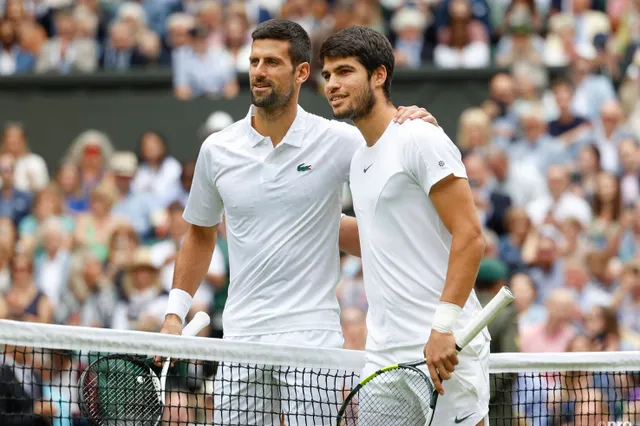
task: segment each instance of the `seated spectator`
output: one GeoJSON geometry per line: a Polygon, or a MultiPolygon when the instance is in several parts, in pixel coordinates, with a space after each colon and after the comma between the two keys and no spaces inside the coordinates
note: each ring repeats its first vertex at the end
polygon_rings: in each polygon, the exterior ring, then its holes
{"type": "MultiPolygon", "coordinates": [[[[172,58],[172,62],[173,64],[176,52],[183,47],[189,46],[191,40],[190,31],[195,27],[196,22],[193,16],[185,13],[174,13],[168,18],[167,23],[166,46],[165,46],[172,58]]],[[[215,44],[213,46],[217,47],[215,44]]]]}
{"type": "Polygon", "coordinates": [[[625,264],[620,280],[620,284],[613,294],[611,308],[617,310],[621,326],[636,333],[640,333],[640,263],[637,259],[633,259],[625,264]]]}
{"type": "Polygon", "coordinates": [[[566,288],[571,290],[574,294],[574,299],[577,303],[582,315],[588,315],[594,307],[608,307],[611,303],[611,294],[606,290],[596,281],[590,279],[589,272],[585,266],[584,262],[573,260],[568,260],[565,264],[565,284],[566,288]]]}
{"type": "Polygon", "coordinates": [[[114,18],[115,22],[121,22],[129,26],[133,32],[133,38],[136,39],[149,30],[147,26],[147,17],[145,9],[143,5],[134,1],[125,1],[120,5],[114,18]]]}
{"type": "Polygon", "coordinates": [[[516,116],[521,116],[533,109],[540,108],[544,113],[545,121],[550,119],[545,106],[548,96],[545,92],[547,85],[547,71],[541,66],[522,61],[514,63],[511,67],[512,73],[516,88],[517,98],[513,105],[513,109],[516,116]]]}
{"type": "Polygon", "coordinates": [[[35,256],[34,263],[34,279],[39,288],[45,293],[54,310],[56,309],[63,294],[66,290],[68,284],[69,270],[71,255],[70,250],[64,246],[65,240],[68,236],[68,232],[64,228],[62,223],[57,217],[52,217],[44,221],[40,227],[39,232],[40,245],[43,247],[43,251],[35,256]]]}
{"type": "Polygon", "coordinates": [[[397,11],[394,15],[391,22],[391,26],[395,36],[394,44],[395,66],[399,68],[409,68],[416,69],[431,59],[433,46],[425,40],[425,31],[428,25],[427,18],[422,11],[414,7],[405,6],[397,11]]]}
{"type": "Polygon", "coordinates": [[[118,294],[115,286],[111,280],[106,276],[102,260],[92,250],[82,250],[74,256],[71,266],[69,284],[66,292],[61,299],[58,307],[54,313],[55,322],[59,324],[106,328],[110,328],[112,314],[118,299],[118,294]]]}
{"type": "Polygon", "coordinates": [[[619,222],[622,212],[622,206],[619,182],[614,175],[602,171],[596,178],[594,196],[592,202],[592,210],[595,218],[587,229],[587,235],[591,243],[597,248],[602,250],[606,249],[613,250],[613,254],[617,252],[617,240],[619,230],[620,232],[619,222]]]}
{"type": "Polygon", "coordinates": [[[141,247],[136,249],[131,267],[124,278],[122,289],[122,295],[113,312],[112,325],[114,329],[149,331],[159,331],[164,319],[168,295],[162,288],[157,267],[153,264],[149,250],[141,247]]]}
{"type": "Polygon", "coordinates": [[[150,31],[146,31],[138,37],[138,51],[141,57],[143,58],[144,66],[148,68],[153,67],[162,67],[170,65],[170,56],[163,52],[162,42],[160,38],[156,33],[150,31]]]}
{"type": "Polygon", "coordinates": [[[525,270],[526,266],[522,258],[522,249],[527,237],[532,230],[531,223],[525,209],[516,207],[508,210],[505,216],[504,221],[507,233],[500,237],[499,246],[499,257],[507,266],[511,274],[525,270]]]}
{"type": "Polygon", "coordinates": [[[636,350],[632,343],[624,338],[623,333],[620,327],[615,311],[609,308],[602,306],[594,306],[585,318],[585,329],[586,333],[592,340],[594,344],[594,350],[599,351],[623,351],[636,350]]]}
{"type": "Polygon", "coordinates": [[[575,37],[576,26],[575,18],[569,14],[559,14],[552,16],[549,20],[548,25],[550,29],[546,37],[544,49],[543,59],[545,66],[553,67],[566,66],[572,62],[577,56],[575,37]]]}
{"type": "Polygon", "coordinates": [[[534,166],[527,163],[514,163],[510,161],[504,148],[495,145],[488,148],[487,159],[487,164],[491,171],[495,179],[495,190],[504,193],[510,197],[514,206],[520,207],[524,207],[534,200],[547,195],[547,187],[543,176],[534,166]]]}
{"type": "Polygon", "coordinates": [[[11,286],[4,295],[9,311],[9,319],[21,321],[48,323],[52,322],[53,314],[53,306],[44,292],[39,289],[34,280],[33,271],[33,265],[30,258],[24,254],[20,253],[13,258],[11,266],[11,286]]]}
{"type": "Polygon", "coordinates": [[[232,98],[236,96],[239,90],[232,58],[226,50],[207,46],[207,40],[208,34],[204,28],[198,28],[191,31],[192,43],[175,52],[173,65],[174,77],[174,89],[176,97],[181,100],[186,100],[204,95],[215,96],[222,96],[226,98],[232,98]]]}
{"type": "Polygon", "coordinates": [[[571,173],[571,192],[576,195],[590,202],[592,202],[595,193],[596,181],[602,171],[601,164],[601,157],[599,149],[593,144],[588,143],[586,144],[581,144],[577,159],[576,170],[571,173]]]}
{"type": "Polygon", "coordinates": [[[56,182],[63,194],[65,201],[65,213],[73,217],[80,213],[85,212],[89,209],[89,197],[83,193],[79,175],[79,168],[74,163],[66,162],[60,168],[56,177],[56,182]]]}
{"type": "Polygon", "coordinates": [[[511,201],[508,195],[493,190],[491,186],[490,177],[484,158],[477,154],[469,154],[463,161],[465,165],[472,193],[477,211],[482,225],[492,230],[500,236],[506,232],[504,223],[504,219],[508,209],[511,205],[511,201]]]}
{"type": "Polygon", "coordinates": [[[542,38],[535,33],[534,26],[533,17],[528,7],[522,4],[512,7],[508,29],[508,35],[503,36],[498,43],[496,50],[496,63],[498,66],[509,67],[520,62],[524,62],[535,65],[542,65],[542,58],[544,47],[544,42],[542,38]]]}
{"type": "Polygon", "coordinates": [[[568,79],[558,79],[553,82],[552,86],[552,90],[559,113],[556,119],[549,122],[548,131],[551,136],[563,142],[568,148],[571,158],[576,159],[578,150],[581,148],[582,143],[586,138],[591,129],[591,125],[585,117],[581,117],[574,114],[572,107],[574,92],[573,87],[568,79]]]}
{"type": "Polygon", "coordinates": [[[29,253],[41,254],[43,249],[38,238],[39,227],[47,218],[56,217],[60,220],[67,235],[64,239],[63,246],[68,249],[72,248],[73,239],[72,237],[75,224],[72,218],[64,214],[64,202],[60,191],[55,185],[51,185],[37,193],[34,200],[32,213],[23,219],[19,225],[18,230],[20,242],[24,250],[29,253]]]}
{"type": "Polygon", "coordinates": [[[510,74],[502,73],[498,73],[491,79],[489,87],[489,99],[484,102],[481,107],[489,116],[492,121],[493,137],[501,143],[508,144],[515,137],[518,121],[514,106],[516,99],[516,91],[514,79],[510,74]]]}
{"type": "MultiPolygon", "coordinates": [[[[225,37],[229,37],[228,30],[228,24],[225,31],[225,23],[232,21],[240,22],[230,18],[226,19],[222,5],[218,2],[214,0],[204,0],[200,2],[198,10],[196,14],[196,25],[204,28],[209,32],[208,43],[210,47],[222,47],[225,43],[225,37]]],[[[245,13],[244,18],[245,23],[241,26],[245,29],[242,39],[243,45],[247,40],[249,23],[245,13]]],[[[246,68],[243,64],[236,64],[242,66],[244,71],[248,70],[248,56],[246,68]]],[[[240,33],[236,33],[237,39],[240,40],[240,33]]]]}
{"type": "Polygon", "coordinates": [[[106,71],[126,71],[134,68],[143,66],[147,64],[147,59],[141,54],[136,45],[135,32],[134,28],[130,24],[119,21],[112,24],[109,30],[109,37],[105,44],[100,60],[100,68],[106,71]]]}
{"type": "Polygon", "coordinates": [[[97,186],[103,179],[107,170],[110,158],[114,150],[113,144],[107,135],[102,132],[95,130],[88,130],[83,132],[73,141],[66,154],[66,160],[71,162],[79,167],[79,174],[82,190],[82,195],[88,198],[91,190],[97,186]]]}
{"type": "Polygon", "coordinates": [[[568,217],[561,221],[559,225],[563,237],[560,251],[562,257],[568,260],[571,260],[579,262],[584,262],[588,253],[594,249],[585,232],[586,228],[579,220],[574,217],[568,217]]]}
{"type": "MultiPolygon", "coordinates": [[[[161,287],[168,293],[172,287],[174,275],[175,263],[179,248],[189,228],[189,224],[183,219],[184,206],[177,201],[169,205],[167,209],[169,228],[169,237],[150,246],[150,253],[153,263],[160,272],[161,287]]],[[[227,271],[224,256],[217,246],[214,250],[210,264],[204,279],[194,296],[194,301],[190,312],[194,314],[199,311],[208,311],[214,299],[216,291],[222,290],[227,283],[226,278],[227,271]]]]}
{"type": "Polygon", "coordinates": [[[6,218],[1,218],[0,221],[0,295],[6,291],[10,287],[11,275],[10,269],[11,265],[11,260],[14,256],[16,236],[16,231],[12,221],[6,218]]]}
{"type": "Polygon", "coordinates": [[[115,204],[113,205],[112,212],[115,218],[128,221],[134,228],[142,240],[151,236],[151,217],[160,204],[151,194],[143,192],[134,192],[131,187],[133,179],[137,172],[138,161],[136,155],[131,152],[116,152],[111,158],[110,165],[113,173],[118,194],[115,204]]]}
{"type": "Polygon", "coordinates": [[[89,73],[95,71],[97,67],[97,61],[98,49],[96,41],[91,39],[84,39],[77,36],[77,24],[71,10],[61,10],[55,14],[55,37],[44,43],[36,64],[36,72],[41,73],[49,73],[53,72],[65,74],[77,72],[89,73]]]}
{"type": "Polygon", "coordinates": [[[616,100],[604,102],[601,107],[599,118],[594,124],[594,141],[600,152],[601,156],[601,166],[603,170],[614,174],[618,174],[620,170],[620,163],[618,155],[618,145],[624,136],[629,134],[623,129],[624,119],[624,115],[620,103],[616,100]]]}
{"type": "Polygon", "coordinates": [[[29,52],[25,51],[18,45],[17,32],[13,24],[7,20],[0,20],[0,75],[10,75],[31,72],[35,65],[35,58],[29,52]]]}
{"type": "MultiPolygon", "coordinates": [[[[226,20],[224,25],[225,29],[224,48],[228,51],[232,58],[236,72],[248,72],[250,66],[251,40],[248,36],[249,30],[249,23],[246,16],[234,16],[226,20]]],[[[209,38],[209,46],[216,46],[210,42],[211,35],[209,38]]]]}
{"type": "Polygon", "coordinates": [[[640,149],[638,140],[632,136],[627,136],[620,140],[618,147],[618,154],[620,161],[622,171],[620,177],[621,202],[624,207],[633,207],[640,198],[640,179],[637,178],[640,174],[640,149]]]}
{"type": "Polygon", "coordinates": [[[507,147],[511,161],[518,163],[527,162],[534,166],[541,173],[546,173],[548,168],[553,164],[561,164],[567,161],[567,153],[563,145],[548,134],[546,121],[544,113],[540,107],[534,107],[522,113],[520,117],[523,133],[523,137],[507,147]]]}
{"type": "Polygon", "coordinates": [[[0,151],[11,154],[15,157],[15,173],[14,177],[15,187],[19,190],[33,193],[44,188],[49,182],[49,175],[46,163],[40,155],[30,151],[25,128],[20,123],[11,122],[6,124],[2,138],[2,144],[0,151]]]}
{"type": "Polygon", "coordinates": [[[107,183],[103,183],[94,189],[91,194],[90,201],[90,208],[89,212],[78,215],[76,222],[75,233],[75,242],[77,247],[82,248],[87,248],[93,251],[102,261],[106,261],[108,254],[108,246],[111,235],[117,224],[116,220],[111,213],[111,209],[117,198],[117,190],[107,183]]]}
{"type": "Polygon", "coordinates": [[[458,123],[458,128],[456,145],[461,150],[463,154],[466,154],[478,151],[481,153],[485,153],[492,141],[492,135],[491,122],[490,118],[483,109],[475,107],[464,109],[460,117],[458,123]]]}
{"type": "Polygon", "coordinates": [[[132,192],[145,192],[154,196],[160,203],[164,203],[167,193],[167,188],[173,187],[178,183],[181,172],[181,165],[173,156],[169,155],[167,141],[161,134],[153,131],[147,131],[141,136],[138,148],[138,156],[139,162],[135,176],[131,184],[132,192]]]}
{"type": "Polygon", "coordinates": [[[133,256],[139,244],[139,239],[135,231],[131,225],[125,221],[120,221],[111,235],[109,243],[108,258],[105,267],[105,271],[107,278],[115,283],[119,287],[121,287],[121,281],[124,273],[129,267],[133,260],[133,256]]]}
{"type": "Polygon", "coordinates": [[[29,214],[31,208],[32,198],[30,194],[16,189],[14,182],[15,170],[15,158],[10,154],[0,154],[0,178],[2,178],[0,204],[0,217],[10,218],[16,226],[29,214]]]}
{"type": "Polygon", "coordinates": [[[576,27],[576,44],[591,43],[597,33],[609,33],[611,30],[611,26],[606,14],[600,11],[593,10],[591,7],[591,0],[574,0],[569,4],[571,9],[562,11],[575,17],[576,27]]]}
{"type": "Polygon", "coordinates": [[[190,160],[182,164],[182,172],[179,179],[179,182],[167,191],[166,199],[168,204],[172,202],[178,202],[186,207],[192,183],[195,170],[195,161],[190,160]]]}
{"type": "Polygon", "coordinates": [[[520,334],[520,344],[522,352],[531,352],[535,353],[546,352],[565,352],[573,338],[577,335],[577,329],[572,323],[576,316],[576,306],[570,291],[562,288],[557,288],[550,293],[546,303],[547,311],[547,318],[543,323],[527,327],[522,330],[520,334]]]}
{"type": "Polygon", "coordinates": [[[438,34],[438,44],[434,51],[434,59],[435,65],[441,68],[478,68],[487,67],[490,63],[490,54],[488,34],[487,29],[480,22],[473,19],[471,7],[469,0],[451,0],[449,4],[450,24],[446,27],[439,29],[438,34]]]}
{"type": "Polygon", "coordinates": [[[565,283],[564,278],[566,261],[560,257],[559,250],[561,235],[559,231],[551,225],[545,224],[530,234],[522,249],[522,261],[529,266],[528,273],[535,284],[538,291],[539,302],[544,303],[551,293],[556,289],[563,287],[565,283]]]}

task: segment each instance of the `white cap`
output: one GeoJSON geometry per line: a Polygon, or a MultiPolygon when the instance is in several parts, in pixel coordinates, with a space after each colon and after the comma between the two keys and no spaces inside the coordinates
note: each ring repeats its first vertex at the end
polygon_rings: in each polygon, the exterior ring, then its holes
{"type": "Polygon", "coordinates": [[[593,60],[596,58],[597,54],[595,47],[591,44],[587,43],[582,43],[575,47],[577,48],[576,49],[577,53],[580,58],[588,60],[593,60]]]}
{"type": "Polygon", "coordinates": [[[391,25],[393,30],[397,31],[401,30],[405,28],[417,28],[422,30],[426,28],[427,23],[427,19],[423,13],[416,9],[412,7],[404,7],[396,12],[392,19],[391,25]]]}
{"type": "Polygon", "coordinates": [[[217,111],[209,116],[204,126],[207,132],[211,133],[220,131],[232,124],[233,124],[233,118],[227,113],[223,111],[217,111]]]}

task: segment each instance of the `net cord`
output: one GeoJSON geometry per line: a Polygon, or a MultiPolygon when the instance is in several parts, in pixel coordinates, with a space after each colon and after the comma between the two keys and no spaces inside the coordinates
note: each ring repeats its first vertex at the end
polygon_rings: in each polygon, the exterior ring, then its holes
{"type": "MultiPolygon", "coordinates": [[[[126,354],[151,357],[156,355],[178,359],[187,359],[209,361],[230,361],[239,363],[308,368],[322,368],[336,370],[360,372],[365,362],[364,352],[344,349],[312,348],[299,346],[232,341],[208,338],[165,335],[155,333],[45,324],[0,320],[0,344],[41,348],[126,354]]],[[[556,353],[539,354],[517,353],[490,354],[490,373],[520,373],[578,371],[609,372],[640,371],[640,351],[622,352],[556,353]]]]}

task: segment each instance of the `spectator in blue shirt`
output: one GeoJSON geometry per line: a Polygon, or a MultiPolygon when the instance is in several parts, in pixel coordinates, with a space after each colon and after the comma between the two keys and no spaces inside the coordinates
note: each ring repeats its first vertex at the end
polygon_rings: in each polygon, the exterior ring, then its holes
{"type": "Polygon", "coordinates": [[[35,65],[35,58],[31,55],[20,48],[17,42],[16,31],[11,21],[3,20],[0,23],[0,75],[10,75],[28,72],[32,71],[35,65]]]}
{"type": "Polygon", "coordinates": [[[237,95],[239,88],[236,78],[235,67],[231,55],[224,49],[208,46],[207,42],[208,32],[203,28],[199,27],[191,31],[192,41],[190,46],[185,46],[175,51],[173,67],[175,95],[178,99],[185,100],[204,95],[223,96],[231,99],[237,95]]]}
{"type": "Polygon", "coordinates": [[[2,180],[0,203],[0,217],[7,217],[11,219],[17,227],[22,219],[28,215],[31,207],[32,200],[30,194],[15,189],[14,184],[15,160],[13,156],[9,154],[3,154],[0,158],[0,176],[2,180]]]}

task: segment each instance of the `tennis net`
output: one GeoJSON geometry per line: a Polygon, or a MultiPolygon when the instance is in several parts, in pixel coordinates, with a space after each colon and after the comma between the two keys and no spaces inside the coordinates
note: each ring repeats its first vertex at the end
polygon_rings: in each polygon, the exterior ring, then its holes
{"type": "MultiPolygon", "coordinates": [[[[25,323],[1,320],[0,326],[0,426],[40,425],[71,426],[90,424],[81,412],[78,382],[82,373],[97,359],[112,354],[130,355],[153,368],[152,356],[169,356],[178,361],[170,371],[161,426],[221,425],[333,425],[339,406],[349,389],[357,383],[364,360],[363,352],[337,349],[320,349],[251,343],[192,337],[169,336],[149,333],[25,323]]],[[[608,352],[603,353],[529,354],[496,354],[491,357],[491,425],[568,426],[627,426],[640,424],[640,352],[608,352]]],[[[132,378],[122,389],[109,389],[110,405],[134,396],[138,371],[129,371],[132,378]]],[[[156,424],[142,419],[118,418],[118,409],[111,407],[112,421],[103,424],[131,426],[156,424]]]]}

